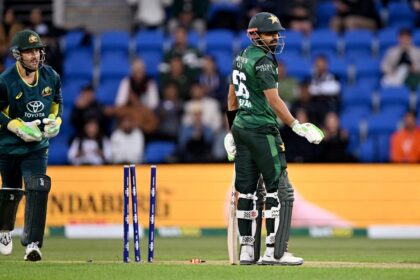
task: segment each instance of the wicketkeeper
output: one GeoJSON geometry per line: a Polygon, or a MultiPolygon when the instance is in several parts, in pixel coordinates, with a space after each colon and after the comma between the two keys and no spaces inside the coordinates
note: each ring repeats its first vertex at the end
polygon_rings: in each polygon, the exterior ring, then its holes
{"type": "Polygon", "coordinates": [[[291,114],[285,104],[279,96],[278,87],[278,72],[275,54],[281,52],[284,46],[284,40],[280,32],[284,30],[278,18],[273,14],[262,11],[251,18],[247,32],[252,44],[237,55],[233,62],[233,68],[228,96],[228,119],[232,133],[226,136],[225,143],[229,157],[235,159],[235,170],[236,174],[235,187],[239,195],[236,214],[238,221],[241,248],[240,255],[240,264],[252,264],[256,263],[254,256],[254,245],[256,233],[256,221],[258,214],[254,201],[258,200],[256,189],[261,173],[266,188],[265,207],[262,215],[266,220],[266,250],[259,263],[266,264],[299,265],[303,263],[303,259],[295,256],[288,252],[288,244],[294,197],[294,190],[288,178],[284,144],[280,136],[277,118],[279,118],[295,132],[312,143],[319,144],[325,135],[314,125],[310,123],[301,124],[291,114]]]}
{"type": "Polygon", "coordinates": [[[26,248],[24,259],[28,261],[36,261],[41,260],[42,256],[40,249],[42,247],[46,220],[48,194],[51,186],[50,178],[46,174],[48,156],[49,138],[55,137],[59,133],[61,122],[62,106],[61,83],[59,75],[49,66],[44,65],[45,55],[44,50],[45,46],[36,32],[29,30],[24,30],[19,32],[13,37],[10,50],[17,62],[0,75],[0,169],[2,180],[2,187],[0,191],[0,253],[4,255],[12,254],[12,243],[11,232],[14,228],[17,209],[22,196],[26,194],[26,204],[24,218],[24,227],[21,242],[26,248]],[[22,191],[22,178],[25,187],[22,191]]]}

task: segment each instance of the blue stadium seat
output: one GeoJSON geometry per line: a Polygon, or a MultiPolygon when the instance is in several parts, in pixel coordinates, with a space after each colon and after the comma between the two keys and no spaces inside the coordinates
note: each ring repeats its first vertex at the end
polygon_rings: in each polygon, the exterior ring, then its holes
{"type": "Polygon", "coordinates": [[[420,46],[420,28],[417,28],[413,33],[413,41],[416,46],[420,46]]]}
{"type": "Polygon", "coordinates": [[[106,31],[102,33],[101,32],[100,39],[100,49],[101,55],[105,55],[108,52],[120,52],[125,55],[128,56],[129,52],[129,47],[130,37],[128,32],[122,31],[106,31]]]}
{"type": "Polygon", "coordinates": [[[96,91],[96,99],[101,103],[105,105],[111,105],[115,104],[115,101],[120,81],[118,80],[107,80],[101,83],[96,91]]]}
{"type": "MultiPolygon", "coordinates": [[[[192,47],[201,49],[202,47],[202,39],[198,33],[195,31],[193,30],[188,32],[187,39],[188,44],[192,47]]],[[[173,36],[169,36],[169,38],[167,38],[168,44],[166,45],[172,46],[174,41],[174,37],[173,36]]]]}
{"type": "Polygon", "coordinates": [[[374,36],[372,31],[366,30],[352,30],[345,32],[343,39],[344,39],[346,57],[353,58],[361,56],[372,56],[372,44],[374,36]]]}
{"type": "Polygon", "coordinates": [[[414,27],[416,16],[415,12],[411,9],[410,4],[404,1],[405,2],[392,2],[388,4],[388,26],[395,27],[407,27],[411,28],[414,27]]]}
{"type": "Polygon", "coordinates": [[[246,32],[240,32],[239,37],[239,45],[241,46],[239,46],[241,50],[247,47],[252,44],[250,38],[248,37],[246,32]]]}
{"type": "Polygon", "coordinates": [[[337,50],[339,39],[339,37],[337,33],[329,29],[315,29],[311,34],[309,38],[309,40],[310,48],[311,52],[321,51],[323,52],[337,54],[337,50]]]}
{"type": "Polygon", "coordinates": [[[215,50],[220,51],[232,52],[233,50],[234,35],[232,31],[231,30],[223,29],[215,29],[213,30],[209,30],[205,36],[204,38],[206,46],[206,52],[215,51],[215,50]]]}
{"type": "Polygon", "coordinates": [[[100,65],[100,81],[103,82],[107,80],[120,80],[129,73],[130,69],[130,65],[128,55],[119,52],[115,53],[113,52],[109,52],[104,54],[101,58],[100,65]]]}
{"type": "Polygon", "coordinates": [[[345,110],[349,107],[353,107],[355,106],[362,107],[369,111],[371,110],[372,106],[372,90],[368,88],[364,88],[360,86],[352,86],[350,87],[345,87],[342,92],[342,100],[341,98],[342,105],[342,109],[345,110]]]}
{"type": "Polygon", "coordinates": [[[342,84],[346,84],[349,80],[349,63],[347,59],[345,58],[338,57],[334,55],[328,58],[329,68],[332,73],[333,73],[342,84]]]}
{"type": "Polygon", "coordinates": [[[390,135],[392,133],[397,130],[399,123],[401,120],[400,116],[387,112],[383,113],[381,112],[379,113],[370,115],[367,119],[367,132],[368,136],[390,135]]]}
{"type": "Polygon", "coordinates": [[[65,79],[77,79],[89,81],[92,80],[93,72],[93,57],[89,50],[81,49],[77,49],[79,50],[75,50],[69,54],[66,54],[64,61],[64,73],[65,79]]]}
{"type": "Polygon", "coordinates": [[[149,75],[155,78],[157,78],[159,73],[159,65],[162,61],[162,59],[163,55],[161,51],[156,51],[151,50],[147,51],[141,51],[136,54],[144,61],[144,62],[146,66],[146,71],[147,75],[149,75]]]}
{"type": "Polygon", "coordinates": [[[318,3],[316,9],[316,20],[315,24],[316,28],[329,28],[330,21],[332,17],[336,14],[336,9],[332,1],[325,1],[318,3]]]}
{"type": "Polygon", "coordinates": [[[221,50],[209,50],[207,53],[213,57],[214,57],[217,67],[217,68],[222,75],[225,76],[229,75],[229,74],[232,70],[232,65],[233,57],[232,52],[221,50]]]}
{"type": "Polygon", "coordinates": [[[302,33],[295,31],[291,30],[287,30],[281,34],[285,36],[285,43],[286,43],[284,48],[283,53],[287,55],[293,54],[298,55],[302,55],[304,46],[304,38],[302,34],[302,33]]]}
{"type": "Polygon", "coordinates": [[[84,36],[85,33],[81,30],[73,30],[66,33],[63,38],[63,42],[62,46],[63,50],[63,53],[68,54],[75,50],[82,49],[90,49],[91,52],[93,52],[93,42],[89,42],[91,43],[87,45],[82,45],[84,36]]]}
{"type": "MultiPolygon", "coordinates": [[[[70,107],[75,103],[76,99],[79,94],[82,87],[86,85],[83,83],[76,83],[78,82],[72,83],[74,82],[68,83],[67,82],[62,85],[62,93],[64,105],[65,107],[70,106],[70,107]]],[[[64,110],[67,111],[69,110],[64,110]]]]}
{"type": "Polygon", "coordinates": [[[398,42],[397,40],[398,32],[398,28],[392,27],[387,27],[379,30],[377,35],[379,47],[379,56],[382,57],[390,47],[396,46],[398,42]]]}
{"type": "Polygon", "coordinates": [[[389,162],[390,152],[390,135],[382,135],[375,137],[368,137],[360,146],[359,154],[359,158],[361,162],[368,163],[389,162]]]}
{"type": "Polygon", "coordinates": [[[175,142],[165,141],[152,141],[147,144],[145,150],[145,160],[144,158],[145,163],[162,163],[166,162],[167,158],[172,155],[176,150],[176,144],[175,142]]]}
{"type": "Polygon", "coordinates": [[[380,105],[381,110],[385,110],[388,107],[402,107],[404,112],[408,109],[409,105],[410,94],[409,90],[406,87],[402,86],[400,87],[387,87],[383,88],[379,91],[380,105]]]}
{"type": "Polygon", "coordinates": [[[164,39],[164,35],[162,31],[157,31],[159,30],[154,31],[150,30],[141,30],[136,33],[135,37],[136,47],[136,52],[137,54],[142,52],[151,51],[163,53],[164,39]]]}
{"type": "Polygon", "coordinates": [[[53,138],[50,140],[49,155],[48,164],[51,165],[64,165],[68,164],[67,155],[69,147],[68,145],[68,141],[62,138],[53,138]]]}
{"type": "Polygon", "coordinates": [[[350,153],[354,153],[359,144],[360,140],[361,130],[361,125],[364,120],[369,114],[370,110],[365,107],[352,106],[347,109],[343,110],[340,115],[340,124],[342,128],[349,132],[349,137],[348,150],[350,153]]]}
{"type": "Polygon", "coordinates": [[[309,78],[311,74],[311,70],[312,66],[310,60],[302,57],[300,56],[288,56],[284,55],[286,56],[280,56],[280,59],[284,61],[288,75],[293,77],[299,80],[299,81],[303,81],[309,78]]]}
{"type": "Polygon", "coordinates": [[[370,57],[360,57],[356,59],[355,58],[354,63],[356,75],[356,82],[359,83],[366,83],[371,84],[375,87],[379,84],[379,80],[381,75],[380,64],[380,60],[376,58],[370,57]]]}

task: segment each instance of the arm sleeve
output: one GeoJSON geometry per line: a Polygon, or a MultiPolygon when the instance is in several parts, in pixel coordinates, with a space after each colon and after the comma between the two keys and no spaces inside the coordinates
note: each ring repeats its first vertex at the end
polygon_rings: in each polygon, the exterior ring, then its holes
{"type": "Polygon", "coordinates": [[[8,109],[9,108],[9,104],[8,97],[7,88],[5,84],[3,79],[0,79],[0,125],[3,126],[7,126],[7,125],[10,120],[8,109]]]}
{"type": "Polygon", "coordinates": [[[267,57],[263,57],[263,58],[256,62],[255,67],[256,78],[262,90],[277,88],[277,76],[276,67],[272,61],[268,58],[267,57]]]}

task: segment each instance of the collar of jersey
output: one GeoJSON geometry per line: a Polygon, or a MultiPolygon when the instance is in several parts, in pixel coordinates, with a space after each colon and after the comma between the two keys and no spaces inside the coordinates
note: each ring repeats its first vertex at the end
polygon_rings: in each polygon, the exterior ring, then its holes
{"type": "Polygon", "coordinates": [[[35,84],[31,85],[32,84],[27,83],[21,75],[19,71],[18,64],[19,63],[14,64],[16,65],[16,70],[18,74],[21,79],[26,85],[30,87],[34,87],[37,86],[39,74],[38,76],[39,71],[38,73],[39,70],[36,71],[36,80],[35,84]]]}

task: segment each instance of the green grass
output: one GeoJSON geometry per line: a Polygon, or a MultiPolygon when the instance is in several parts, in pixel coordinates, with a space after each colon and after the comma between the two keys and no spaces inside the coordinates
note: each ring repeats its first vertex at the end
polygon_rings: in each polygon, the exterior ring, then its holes
{"type": "MultiPolygon", "coordinates": [[[[15,249],[11,256],[0,256],[0,279],[70,279],[74,280],[83,279],[95,280],[114,279],[178,279],[182,280],[193,279],[288,279],[396,279],[400,280],[411,279],[420,279],[420,240],[371,240],[364,238],[329,238],[321,239],[297,237],[292,237],[291,251],[305,259],[305,264],[298,267],[272,266],[234,266],[228,265],[225,239],[221,237],[204,237],[200,238],[156,238],[155,260],[153,264],[144,263],[140,264],[136,263],[123,264],[121,260],[122,256],[122,240],[73,240],[61,238],[47,238],[42,250],[44,257],[42,261],[37,263],[23,262],[24,247],[20,246],[18,238],[14,240],[15,249]],[[191,264],[187,261],[193,258],[199,258],[207,261],[202,264],[191,264]]],[[[146,242],[142,243],[142,259],[147,258],[146,242]]]]}

